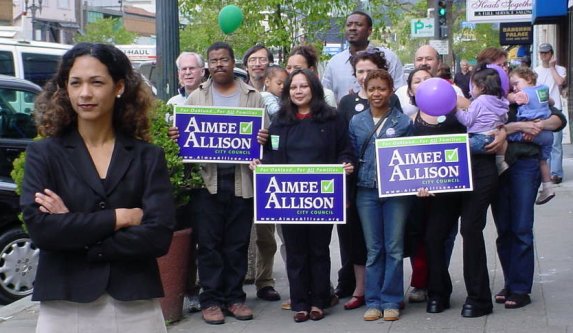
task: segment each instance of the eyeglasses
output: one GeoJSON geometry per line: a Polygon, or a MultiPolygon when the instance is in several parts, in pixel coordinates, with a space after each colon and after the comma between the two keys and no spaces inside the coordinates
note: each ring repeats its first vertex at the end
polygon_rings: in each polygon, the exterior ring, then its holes
{"type": "Polygon", "coordinates": [[[220,62],[221,64],[225,66],[229,64],[231,61],[231,59],[229,58],[220,58],[218,59],[209,59],[209,61],[208,61],[210,65],[216,65],[220,62]]]}
{"type": "Polygon", "coordinates": [[[268,58],[264,57],[252,57],[247,60],[248,64],[254,64],[258,62],[259,64],[263,64],[263,65],[268,63],[269,62],[268,58]]]}
{"type": "Polygon", "coordinates": [[[189,71],[192,72],[202,69],[199,67],[183,67],[178,70],[181,72],[185,72],[189,71]]]}

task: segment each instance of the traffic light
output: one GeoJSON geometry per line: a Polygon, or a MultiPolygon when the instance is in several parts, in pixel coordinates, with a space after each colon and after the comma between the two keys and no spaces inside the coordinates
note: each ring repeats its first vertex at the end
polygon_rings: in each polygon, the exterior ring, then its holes
{"type": "Polygon", "coordinates": [[[447,1],[445,0],[438,0],[436,3],[436,13],[437,21],[436,23],[439,35],[440,38],[443,39],[448,37],[448,33],[449,29],[447,23],[447,1]]]}

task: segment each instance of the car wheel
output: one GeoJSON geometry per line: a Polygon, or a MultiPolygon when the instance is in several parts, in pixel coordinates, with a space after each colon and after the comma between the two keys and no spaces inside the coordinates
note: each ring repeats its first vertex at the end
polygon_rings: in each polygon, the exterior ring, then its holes
{"type": "Polygon", "coordinates": [[[39,250],[32,243],[28,234],[23,231],[19,226],[6,230],[0,234],[0,302],[7,303],[17,300],[32,293],[33,289],[33,284],[36,273],[39,255],[39,250]]]}

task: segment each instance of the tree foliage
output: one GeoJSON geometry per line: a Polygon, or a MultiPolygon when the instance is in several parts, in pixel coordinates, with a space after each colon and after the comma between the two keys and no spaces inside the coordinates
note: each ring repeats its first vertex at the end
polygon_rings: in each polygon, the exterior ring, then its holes
{"type": "Polygon", "coordinates": [[[86,26],[84,35],[78,35],[74,38],[75,42],[91,42],[100,43],[123,44],[132,44],[137,36],[135,33],[129,32],[124,28],[119,19],[115,18],[103,18],[88,24],[86,26]]]}
{"type": "Polygon", "coordinates": [[[461,3],[453,5],[453,14],[455,18],[452,25],[454,29],[454,38],[453,49],[458,59],[462,59],[473,60],[480,51],[488,47],[499,47],[499,31],[494,24],[482,23],[476,24],[476,27],[473,33],[475,40],[463,40],[460,35],[462,31],[461,26],[462,22],[466,20],[466,14],[465,3],[461,3]]]}
{"type": "Polygon", "coordinates": [[[287,54],[294,45],[304,42],[314,44],[320,48],[323,42],[321,38],[330,28],[330,17],[343,17],[357,7],[356,0],[335,0],[327,1],[305,0],[262,0],[256,1],[246,0],[224,1],[180,0],[180,12],[189,19],[190,23],[181,34],[181,50],[192,50],[204,53],[207,47],[213,42],[223,40],[232,44],[238,56],[257,43],[261,43],[269,47],[273,47],[282,55],[287,54]],[[229,35],[224,35],[219,28],[217,18],[219,12],[224,6],[234,4],[240,7],[244,15],[244,22],[238,30],[229,35]]]}
{"type": "Polygon", "coordinates": [[[195,0],[180,0],[180,12],[192,22],[181,32],[181,50],[190,50],[205,53],[206,49],[212,42],[222,40],[229,42],[233,47],[238,56],[257,43],[262,43],[269,47],[273,47],[283,60],[293,46],[302,43],[309,43],[315,45],[320,51],[324,45],[324,36],[330,29],[333,22],[341,27],[340,33],[342,36],[345,17],[354,10],[362,9],[372,14],[374,22],[374,29],[372,38],[376,43],[392,46],[395,41],[389,27],[392,23],[403,20],[403,14],[412,11],[412,4],[399,0],[371,0],[367,2],[356,0],[261,0],[257,1],[247,0],[215,0],[211,1],[195,0]],[[242,10],[245,18],[242,26],[234,33],[226,36],[219,29],[216,16],[223,7],[231,4],[239,6],[242,10]]]}

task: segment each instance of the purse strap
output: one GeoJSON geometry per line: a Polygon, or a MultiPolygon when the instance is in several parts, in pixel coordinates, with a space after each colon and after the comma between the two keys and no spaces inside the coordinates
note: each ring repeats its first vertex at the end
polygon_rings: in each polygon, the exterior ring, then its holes
{"type": "Polygon", "coordinates": [[[362,146],[361,149],[358,161],[363,163],[363,158],[366,150],[368,146],[370,139],[370,137],[376,133],[378,129],[382,126],[387,119],[387,115],[386,117],[379,119],[372,131],[370,132],[362,146]]]}

